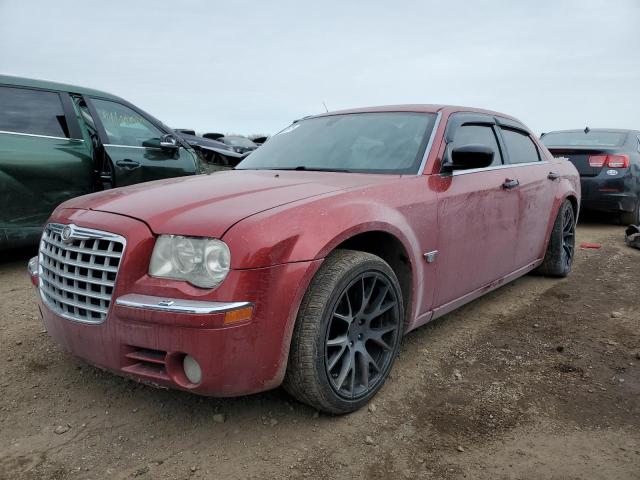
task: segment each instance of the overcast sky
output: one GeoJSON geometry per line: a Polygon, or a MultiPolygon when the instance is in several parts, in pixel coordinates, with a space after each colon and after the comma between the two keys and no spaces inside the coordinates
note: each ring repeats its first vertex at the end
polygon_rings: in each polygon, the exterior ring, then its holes
{"type": "Polygon", "coordinates": [[[175,128],[194,128],[201,132],[274,133],[296,118],[324,111],[323,100],[331,110],[360,106],[407,103],[447,103],[488,108],[516,116],[537,133],[561,128],[602,127],[640,128],[640,0],[422,1],[215,1],[77,0],[0,0],[0,73],[46,79],[96,88],[120,95],[175,128]]]}

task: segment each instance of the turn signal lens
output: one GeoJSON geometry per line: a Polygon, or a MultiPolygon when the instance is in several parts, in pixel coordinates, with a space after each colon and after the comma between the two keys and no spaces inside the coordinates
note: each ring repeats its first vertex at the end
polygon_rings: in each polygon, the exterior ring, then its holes
{"type": "Polygon", "coordinates": [[[229,311],[225,313],[224,322],[225,325],[229,325],[237,323],[248,320],[251,318],[253,311],[253,306],[249,306],[238,309],[229,311]]]}

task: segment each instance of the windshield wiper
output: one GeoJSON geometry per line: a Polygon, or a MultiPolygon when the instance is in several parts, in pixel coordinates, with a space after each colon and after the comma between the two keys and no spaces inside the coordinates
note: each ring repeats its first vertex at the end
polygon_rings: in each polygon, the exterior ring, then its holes
{"type": "Polygon", "coordinates": [[[310,167],[302,165],[295,167],[291,167],[271,168],[274,170],[300,171],[309,171],[332,172],[336,172],[351,173],[351,170],[347,169],[337,168],[310,167]]]}

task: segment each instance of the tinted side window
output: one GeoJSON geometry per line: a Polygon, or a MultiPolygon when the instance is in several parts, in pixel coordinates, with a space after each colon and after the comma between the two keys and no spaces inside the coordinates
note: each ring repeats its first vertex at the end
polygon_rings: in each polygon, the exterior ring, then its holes
{"type": "Polygon", "coordinates": [[[108,142],[115,145],[138,146],[143,146],[143,142],[148,140],[160,138],[164,133],[161,131],[138,113],[126,106],[115,102],[97,99],[91,99],[94,105],[98,115],[106,131],[108,138],[108,142]]]}
{"type": "Polygon", "coordinates": [[[506,146],[507,151],[509,156],[509,160],[511,164],[521,163],[536,162],[540,160],[536,146],[527,134],[514,130],[503,128],[502,133],[506,146]]]}
{"type": "Polygon", "coordinates": [[[58,93],[11,87],[0,87],[0,131],[7,131],[11,132],[69,138],[69,134],[63,108],[58,93]]]}
{"type": "Polygon", "coordinates": [[[475,125],[464,125],[456,130],[452,149],[467,145],[482,145],[491,147],[495,152],[492,165],[500,165],[503,163],[500,151],[494,131],[491,126],[475,125]]]}

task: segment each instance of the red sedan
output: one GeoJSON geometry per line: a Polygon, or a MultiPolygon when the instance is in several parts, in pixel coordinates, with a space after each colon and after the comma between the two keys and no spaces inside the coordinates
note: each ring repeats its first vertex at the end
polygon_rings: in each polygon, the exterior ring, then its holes
{"type": "Polygon", "coordinates": [[[156,385],[186,390],[203,395],[230,396],[259,392],[282,385],[297,399],[326,412],[345,413],[361,407],[381,388],[394,362],[402,335],[532,270],[555,276],[567,276],[573,261],[575,224],[580,200],[579,177],[572,163],[554,158],[521,122],[502,114],[460,107],[408,105],[328,113],[294,122],[241,162],[235,170],[194,177],[177,178],[105,191],[71,200],[57,207],[44,231],[38,255],[29,266],[46,330],[66,349],[94,365],[156,385]]]}

